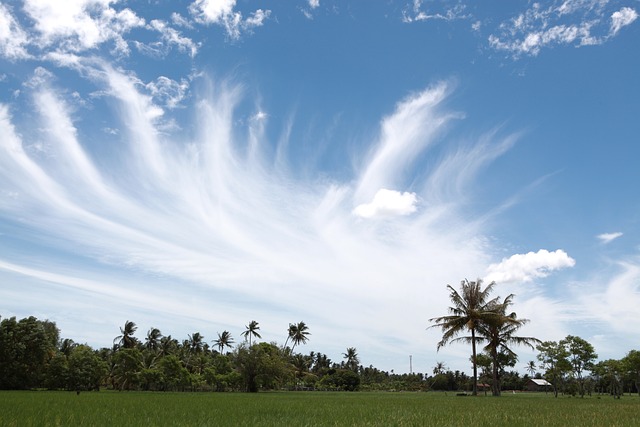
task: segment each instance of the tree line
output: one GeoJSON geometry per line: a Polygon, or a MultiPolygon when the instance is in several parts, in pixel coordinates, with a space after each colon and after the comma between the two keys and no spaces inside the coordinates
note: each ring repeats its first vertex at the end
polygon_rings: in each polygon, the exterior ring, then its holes
{"type": "Polygon", "coordinates": [[[556,397],[560,393],[578,394],[609,393],[618,397],[625,391],[638,393],[640,380],[640,351],[632,350],[622,359],[596,362],[597,356],[592,345],[580,337],[568,336],[559,342],[541,341],[536,338],[518,336],[517,331],[528,322],[510,311],[514,296],[510,295],[503,299],[491,296],[495,283],[482,287],[482,280],[471,282],[463,280],[458,291],[448,285],[452,304],[447,315],[431,319],[432,327],[441,328],[443,335],[437,349],[452,342],[471,343],[473,376],[447,369],[444,362],[437,362],[432,374],[386,372],[372,366],[364,367],[355,348],[347,348],[340,361],[332,361],[326,354],[312,351],[306,354],[295,351],[310,340],[309,326],[303,321],[289,324],[284,344],[261,342],[260,325],[255,319],[247,324],[238,343],[229,331],[218,332],[216,338],[209,341],[198,331],[180,341],[152,326],[141,341],[135,335],[139,328],[133,321],[126,321],[110,347],[95,349],[67,338],[62,339],[56,323],[31,317],[18,320],[14,317],[0,320],[0,389],[65,389],[79,392],[104,388],[119,390],[184,391],[248,391],[289,389],[294,390],[343,390],[470,391],[474,394],[488,385],[493,395],[499,396],[502,390],[523,390],[527,381],[534,377],[548,380],[556,397]],[[526,366],[527,374],[522,376],[514,369],[519,359],[511,347],[521,344],[538,350],[538,365],[532,360],[526,366]]]}

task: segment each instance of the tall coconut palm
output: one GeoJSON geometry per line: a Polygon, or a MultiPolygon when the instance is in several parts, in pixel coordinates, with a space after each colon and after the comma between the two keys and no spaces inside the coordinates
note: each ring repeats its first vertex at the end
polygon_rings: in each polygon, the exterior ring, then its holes
{"type": "Polygon", "coordinates": [[[460,293],[448,284],[447,288],[450,292],[450,299],[453,305],[449,307],[449,315],[429,319],[436,324],[430,327],[439,327],[443,332],[443,337],[437,346],[438,350],[449,343],[461,341],[471,342],[472,346],[473,381],[473,396],[477,395],[477,380],[476,345],[477,341],[476,334],[478,326],[496,314],[490,309],[498,303],[498,298],[490,299],[488,298],[496,284],[492,282],[482,289],[482,280],[478,279],[474,282],[470,282],[466,279],[461,282],[460,293]],[[458,335],[469,331],[472,337],[458,337],[458,335]]]}
{"type": "Polygon", "coordinates": [[[230,333],[230,332],[226,330],[221,333],[218,333],[218,339],[214,340],[213,343],[217,345],[219,349],[220,354],[223,354],[223,351],[225,347],[227,347],[231,348],[233,345],[234,341],[230,333]]]}
{"type": "Polygon", "coordinates": [[[293,337],[296,333],[297,329],[297,325],[293,323],[290,323],[287,331],[288,333],[286,341],[285,339],[284,349],[286,349],[288,344],[289,340],[293,338],[293,337]]]}
{"type": "Polygon", "coordinates": [[[120,327],[121,335],[117,336],[114,340],[114,345],[117,341],[117,343],[120,347],[127,348],[132,348],[137,344],[137,339],[133,336],[137,329],[136,323],[126,320],[124,327],[120,327]]]}
{"type": "Polygon", "coordinates": [[[350,347],[351,348],[347,348],[347,352],[342,354],[345,360],[345,366],[349,369],[355,372],[357,371],[360,362],[359,359],[356,348],[350,347]]]}
{"type": "Polygon", "coordinates": [[[257,321],[253,320],[248,324],[250,325],[245,326],[246,330],[241,334],[245,339],[249,341],[249,345],[251,348],[252,342],[252,337],[261,338],[261,336],[258,332],[258,330],[260,330],[259,324],[257,321]]]}
{"type": "Polygon", "coordinates": [[[293,351],[296,345],[300,344],[304,344],[308,341],[310,333],[308,330],[308,326],[302,321],[295,326],[295,331],[291,338],[292,343],[293,343],[291,351],[293,351]]]}
{"type": "Polygon", "coordinates": [[[508,307],[512,304],[513,293],[505,298],[503,302],[495,304],[490,308],[495,314],[478,325],[478,331],[481,339],[487,343],[484,350],[490,354],[492,360],[493,392],[494,396],[500,396],[500,354],[509,356],[517,360],[517,355],[508,347],[512,345],[525,345],[529,347],[533,350],[537,344],[542,342],[536,338],[515,336],[516,332],[530,320],[526,319],[518,319],[515,312],[506,315],[508,307]]]}

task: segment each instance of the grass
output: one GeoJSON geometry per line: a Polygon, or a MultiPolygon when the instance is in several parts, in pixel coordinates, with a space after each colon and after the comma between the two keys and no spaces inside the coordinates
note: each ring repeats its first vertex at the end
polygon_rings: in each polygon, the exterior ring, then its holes
{"type": "Polygon", "coordinates": [[[538,426],[640,426],[640,397],[627,395],[618,401],[607,396],[584,398],[553,397],[542,393],[524,393],[496,398],[481,396],[474,398],[441,393],[348,393],[292,392],[247,394],[231,393],[88,392],[77,395],[71,392],[30,392],[0,391],[0,426],[265,426],[538,426]]]}

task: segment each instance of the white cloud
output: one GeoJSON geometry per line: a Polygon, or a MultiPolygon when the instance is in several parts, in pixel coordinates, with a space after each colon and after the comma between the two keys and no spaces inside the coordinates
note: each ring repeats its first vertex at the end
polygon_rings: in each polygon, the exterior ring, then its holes
{"type": "Polygon", "coordinates": [[[492,264],[488,267],[485,281],[489,282],[494,281],[498,283],[530,282],[537,278],[545,277],[552,271],[575,266],[575,260],[568,256],[566,252],[559,250],[552,252],[543,249],[536,252],[529,252],[525,254],[516,254],[496,264],[492,264]]]}
{"type": "Polygon", "coordinates": [[[239,39],[243,31],[249,31],[256,27],[262,26],[264,22],[270,16],[271,10],[266,10],[258,9],[252,12],[248,18],[244,19],[242,13],[234,10],[236,4],[236,0],[196,0],[189,6],[189,10],[197,22],[204,24],[215,24],[223,26],[231,39],[239,39]]]}
{"type": "Polygon", "coordinates": [[[635,21],[638,17],[638,13],[634,9],[627,7],[623,7],[618,11],[614,12],[611,16],[611,34],[615,35],[625,26],[629,25],[635,21]]]}
{"type": "Polygon", "coordinates": [[[466,5],[459,3],[452,7],[450,3],[445,1],[435,2],[429,2],[430,9],[438,9],[438,11],[431,10],[427,11],[423,10],[422,0],[414,0],[411,8],[408,8],[403,11],[403,22],[408,23],[421,21],[438,20],[451,21],[461,19],[468,19],[472,16],[466,12],[466,5]]]}
{"type": "Polygon", "coordinates": [[[620,232],[614,232],[612,233],[604,233],[597,236],[596,236],[602,243],[606,244],[622,236],[624,234],[620,232]]]}
{"type": "Polygon", "coordinates": [[[153,29],[159,32],[163,40],[169,45],[176,45],[180,51],[187,51],[191,57],[195,57],[198,50],[198,46],[194,41],[187,37],[182,36],[180,32],[169,26],[163,21],[159,20],[152,20],[149,25],[153,29]]]}
{"type": "Polygon", "coordinates": [[[107,41],[113,41],[115,45],[115,52],[128,54],[128,46],[122,35],[134,28],[143,26],[145,21],[128,8],[118,11],[110,7],[114,0],[69,0],[62,2],[55,0],[25,0],[24,9],[35,23],[35,29],[40,35],[39,43],[44,46],[56,45],[64,51],[77,52],[94,48],[107,41]]]}
{"type": "Polygon", "coordinates": [[[183,79],[179,82],[176,81],[164,76],[160,76],[153,82],[148,83],[146,87],[153,97],[160,101],[170,109],[178,106],[184,98],[189,87],[189,84],[187,80],[183,79]]]}
{"type": "Polygon", "coordinates": [[[565,45],[572,45],[577,47],[603,44],[618,33],[621,28],[634,22],[637,18],[637,13],[629,7],[624,7],[615,12],[611,11],[612,4],[607,0],[566,0],[546,3],[533,3],[530,8],[511,19],[500,24],[498,34],[492,34],[488,36],[489,45],[495,49],[508,52],[516,58],[523,55],[537,56],[543,48],[565,45]]]}
{"type": "Polygon", "coordinates": [[[231,16],[237,0],[197,0],[189,6],[189,10],[199,22],[208,23],[222,23],[226,16],[231,16]]]}
{"type": "Polygon", "coordinates": [[[28,37],[26,32],[24,31],[5,5],[0,2],[0,55],[10,60],[20,59],[24,59],[29,57],[26,47],[28,43],[28,37]]]}
{"type": "MultiPolygon", "coordinates": [[[[393,113],[383,119],[370,157],[345,180],[331,182],[301,177],[260,148],[271,143],[263,126],[251,121],[241,133],[235,111],[244,95],[241,85],[209,83],[212,89],[193,100],[193,122],[179,123],[191,132],[160,132],[158,117],[160,111],[137,78],[97,60],[78,59],[78,66],[110,106],[94,136],[75,129],[74,115],[61,94],[45,80],[31,91],[35,111],[25,111],[14,121],[7,106],[0,105],[0,193],[17,195],[0,198],[0,218],[10,222],[18,218],[24,240],[44,235],[50,237],[26,257],[0,247],[0,277],[11,277],[14,284],[35,281],[34,290],[55,286],[71,296],[79,292],[110,306],[109,295],[128,297],[128,307],[148,307],[149,318],[166,319],[166,302],[190,309],[165,321],[172,324],[181,316],[192,316],[183,328],[201,324],[217,329],[221,322],[243,326],[249,317],[259,320],[269,339],[278,340],[291,318],[302,318],[313,326],[315,345],[337,358],[347,345],[378,352],[391,358],[379,364],[392,368],[397,355],[415,352],[415,331],[397,334],[407,322],[426,328],[425,319],[437,316],[448,303],[445,285],[467,273],[481,271],[489,262],[485,240],[474,213],[458,207],[466,202],[464,193],[453,202],[425,205],[416,211],[416,201],[427,195],[419,184],[414,193],[371,190],[373,183],[391,181],[412,164],[411,156],[421,156],[452,115],[443,105],[451,86],[438,84],[400,102],[393,113]],[[355,216],[352,207],[371,202],[376,214],[409,214],[400,221],[364,221],[355,216]],[[118,144],[111,146],[112,156],[97,156],[95,139],[114,139],[103,133],[118,129],[118,144]],[[43,139],[46,134],[49,157],[24,149],[43,139]],[[150,307],[141,289],[154,289],[164,302],[150,307]],[[65,273],[54,258],[59,255],[67,260],[82,258],[65,273]],[[298,303],[302,298],[327,309],[311,313],[298,303]],[[22,114],[28,114],[33,132],[21,132],[22,114]],[[447,219],[445,226],[433,223],[434,214],[447,219]],[[390,352],[386,347],[388,338],[400,343],[390,352]],[[210,310],[211,300],[220,302],[215,311],[210,310]]],[[[97,331],[122,323],[122,312],[108,313],[90,328],[97,331]]],[[[38,301],[43,310],[57,310],[62,302],[43,297],[38,301]]],[[[162,79],[154,82],[158,94],[181,83],[162,79]]],[[[446,168],[438,173],[455,181],[459,171],[446,168]]],[[[459,155],[444,146],[437,159],[459,155]]],[[[0,287],[0,299],[16,288],[0,287]]]]}
{"type": "Polygon", "coordinates": [[[308,0],[309,7],[313,9],[318,8],[320,4],[320,0],[308,0]]]}
{"type": "Polygon", "coordinates": [[[416,211],[417,198],[415,193],[403,192],[399,192],[394,190],[380,189],[375,195],[371,203],[363,204],[356,207],[353,211],[354,215],[363,218],[370,218],[385,217],[403,215],[408,215],[416,211]]]}

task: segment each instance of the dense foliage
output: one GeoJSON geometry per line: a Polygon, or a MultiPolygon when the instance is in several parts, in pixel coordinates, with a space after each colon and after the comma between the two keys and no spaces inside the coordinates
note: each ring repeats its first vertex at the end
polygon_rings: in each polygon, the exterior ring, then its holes
{"type": "MultiPolygon", "coordinates": [[[[236,345],[228,330],[218,334],[211,347],[202,334],[195,332],[182,341],[163,335],[157,328],[150,328],[144,340],[136,338],[137,324],[127,320],[111,346],[96,350],[85,344],[78,344],[68,338],[62,339],[55,323],[30,317],[19,320],[13,317],[0,320],[0,389],[29,389],[40,388],[79,391],[104,389],[162,391],[255,391],[264,390],[399,391],[472,391],[473,378],[462,372],[448,370],[443,362],[439,362],[430,375],[418,373],[400,374],[380,370],[372,366],[362,366],[356,348],[347,348],[341,361],[334,362],[321,352],[298,353],[288,346],[256,341],[259,337],[259,324],[253,321],[247,325],[246,339],[236,345]]],[[[523,375],[506,369],[515,367],[517,360],[515,353],[499,352],[498,371],[501,390],[524,390],[531,376],[548,378],[556,392],[573,394],[610,393],[618,396],[623,392],[637,392],[640,381],[640,351],[632,350],[624,359],[595,362],[596,355],[591,345],[578,337],[570,336],[558,343],[545,342],[538,345],[540,373],[532,360],[527,367],[528,374],[523,375]]],[[[475,357],[479,370],[480,392],[495,389],[494,355],[486,349],[475,357]]],[[[294,346],[306,343],[310,335],[306,323],[290,324],[288,342],[294,346]]]]}

